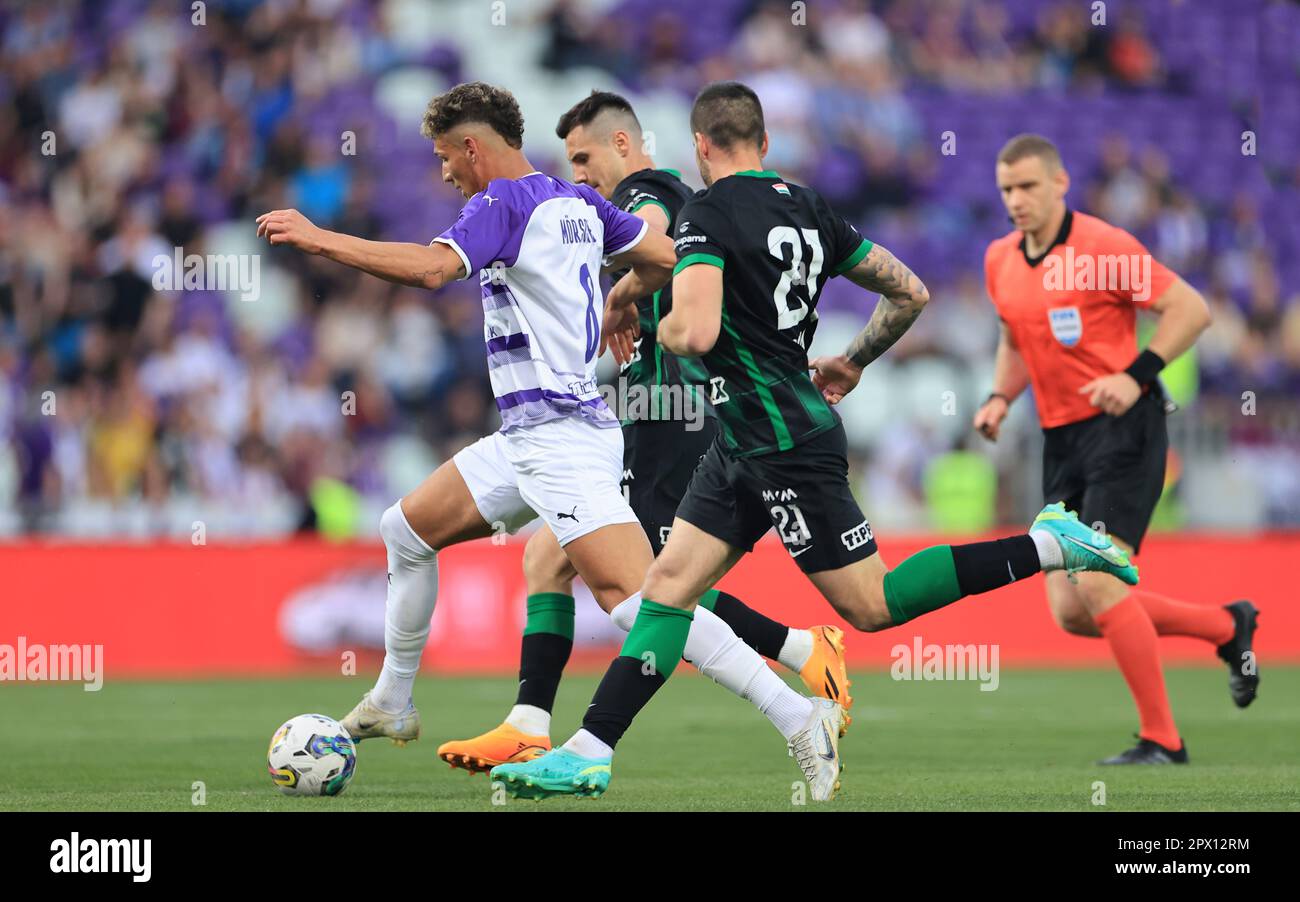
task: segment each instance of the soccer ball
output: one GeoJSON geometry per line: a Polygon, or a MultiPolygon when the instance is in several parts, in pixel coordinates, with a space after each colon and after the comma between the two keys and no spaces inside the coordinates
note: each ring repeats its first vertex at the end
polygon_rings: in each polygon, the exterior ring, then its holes
{"type": "Polygon", "coordinates": [[[320,714],[302,714],[287,721],[273,734],[268,753],[268,767],[272,780],[281,792],[288,795],[335,796],[342,793],[353,777],[356,760],[355,744],[346,729],[336,720],[320,714]]]}

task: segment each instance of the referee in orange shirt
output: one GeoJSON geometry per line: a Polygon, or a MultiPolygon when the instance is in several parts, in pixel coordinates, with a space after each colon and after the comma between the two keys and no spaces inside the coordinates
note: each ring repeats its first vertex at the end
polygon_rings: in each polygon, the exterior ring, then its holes
{"type": "MultiPolygon", "coordinates": [[[[1044,434],[1043,489],[1047,502],[1062,501],[1086,522],[1109,533],[1115,543],[1136,555],[1163,487],[1167,452],[1166,399],[1157,374],[1192,345],[1211,320],[1202,295],[1156,261],[1135,238],[1123,230],[1066,207],[1069,178],[1056,147],[1044,137],[1026,134],[1011,139],[998,154],[995,177],[1014,230],[990,244],[985,257],[986,287],[1001,320],[992,392],[974,417],[974,428],[994,442],[1011,403],[1031,384],[1044,434]],[[1139,306],[1158,314],[1158,325],[1148,347],[1138,354],[1134,321],[1139,306]]],[[[1048,601],[1057,624],[1072,634],[1106,638],[1135,701],[1140,717],[1139,744],[1101,764],[1185,764],[1189,758],[1171,712],[1158,653],[1157,635],[1189,635],[1209,642],[1230,668],[1230,692],[1238,707],[1253,701],[1259,680],[1252,645],[1258,611],[1248,600],[1220,607],[1193,604],[1134,589],[1105,573],[1081,573],[1073,583],[1064,572],[1046,574],[1048,601]]]]}

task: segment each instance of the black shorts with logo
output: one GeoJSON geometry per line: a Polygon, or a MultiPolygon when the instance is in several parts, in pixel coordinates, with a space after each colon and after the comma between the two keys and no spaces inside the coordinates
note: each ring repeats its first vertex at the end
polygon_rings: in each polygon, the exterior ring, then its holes
{"type": "Polygon", "coordinates": [[[1104,524],[1104,530],[1138,550],[1163,489],[1168,443],[1163,394],[1159,391],[1144,393],[1129,411],[1118,418],[1104,414],[1044,431],[1043,490],[1047,503],[1062,501],[1087,525],[1104,524]]]}
{"type": "Polygon", "coordinates": [[[775,527],[783,544],[805,574],[839,568],[870,556],[877,548],[871,529],[849,488],[846,455],[847,445],[843,425],[838,424],[790,450],[746,458],[732,458],[724,449],[720,438],[708,449],[677,511],[677,516],[734,547],[748,552],[768,529],[775,527]]]}
{"type": "Polygon", "coordinates": [[[669,534],[678,506],[697,467],[718,433],[717,419],[711,416],[700,419],[701,429],[687,429],[691,422],[641,420],[624,427],[623,490],[628,501],[649,539],[655,556],[660,553],[669,534]]]}

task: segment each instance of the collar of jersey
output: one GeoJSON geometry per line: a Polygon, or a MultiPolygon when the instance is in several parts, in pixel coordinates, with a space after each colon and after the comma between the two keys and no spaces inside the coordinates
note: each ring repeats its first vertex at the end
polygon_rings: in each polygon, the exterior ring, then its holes
{"type": "Polygon", "coordinates": [[[648,172],[659,172],[668,173],[680,181],[682,178],[682,174],[679,170],[665,167],[657,168],[647,167],[628,174],[624,179],[619,182],[615,189],[615,192],[625,183],[642,174],[648,172]]]}
{"type": "MultiPolygon", "coordinates": [[[[541,171],[535,170],[531,172],[519,177],[516,179],[510,179],[515,181],[530,177],[534,175],[545,175],[541,171]]],[[[486,188],[482,191],[477,193],[475,196],[476,197],[480,195],[485,194],[487,189],[486,188]]]]}
{"type": "Polygon", "coordinates": [[[732,174],[739,176],[743,176],[759,178],[781,179],[780,175],[775,170],[743,170],[732,174]]]}
{"type": "Polygon", "coordinates": [[[1039,256],[1032,258],[1027,253],[1027,239],[1023,234],[1018,246],[1026,262],[1031,268],[1035,268],[1045,260],[1052,248],[1059,244],[1064,244],[1068,239],[1072,225],[1072,211],[1067,207],[1058,233],[1050,244],[1043,250],[1039,256]]]}

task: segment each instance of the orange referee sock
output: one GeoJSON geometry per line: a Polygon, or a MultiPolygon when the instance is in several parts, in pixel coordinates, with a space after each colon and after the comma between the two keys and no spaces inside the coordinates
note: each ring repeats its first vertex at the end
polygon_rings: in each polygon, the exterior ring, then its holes
{"type": "Polygon", "coordinates": [[[1110,647],[1138,708],[1140,723],[1139,735],[1172,750],[1180,748],[1181,742],[1169,704],[1159,656],[1157,631],[1144,607],[1132,593],[1109,609],[1093,618],[1110,647]]]}
{"type": "Polygon", "coordinates": [[[1180,635],[1203,639],[1217,647],[1229,641],[1235,635],[1235,624],[1231,614],[1224,607],[1187,603],[1146,591],[1131,591],[1129,597],[1136,599],[1147,612],[1159,636],[1180,635]]]}

